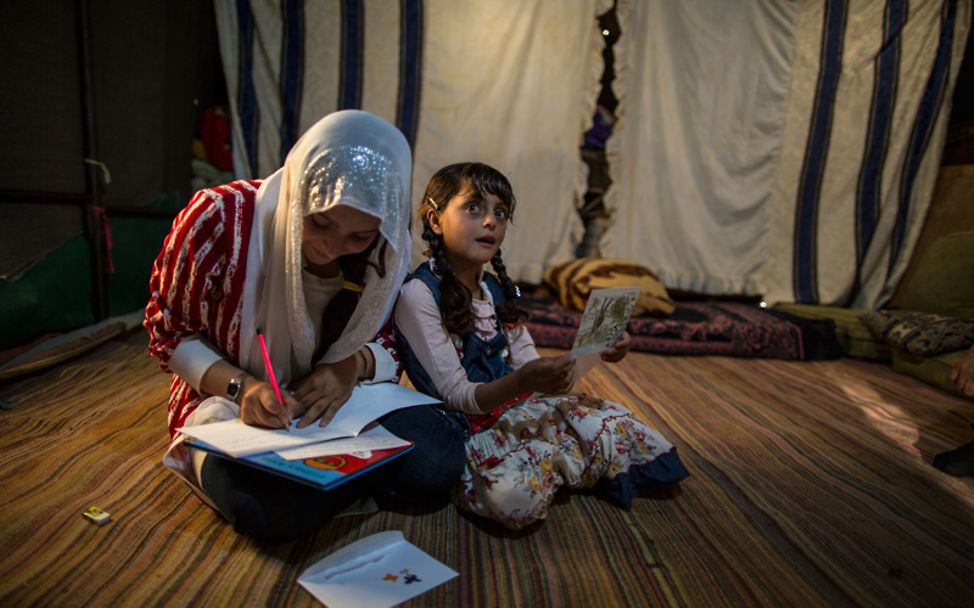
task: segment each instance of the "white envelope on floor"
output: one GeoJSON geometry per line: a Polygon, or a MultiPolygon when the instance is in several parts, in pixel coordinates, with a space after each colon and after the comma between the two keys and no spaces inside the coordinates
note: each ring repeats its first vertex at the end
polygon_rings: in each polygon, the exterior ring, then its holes
{"type": "Polygon", "coordinates": [[[329,608],[337,608],[357,606],[390,607],[422,593],[457,576],[457,573],[407,541],[401,531],[384,531],[359,540],[333,553],[309,568],[298,579],[298,583],[329,608]]]}

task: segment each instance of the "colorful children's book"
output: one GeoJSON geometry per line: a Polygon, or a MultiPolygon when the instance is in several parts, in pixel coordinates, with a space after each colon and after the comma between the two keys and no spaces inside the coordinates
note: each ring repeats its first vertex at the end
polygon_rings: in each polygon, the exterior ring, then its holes
{"type": "Polygon", "coordinates": [[[371,422],[393,411],[408,407],[423,407],[440,401],[397,384],[381,383],[355,387],[350,397],[326,427],[315,424],[299,429],[293,420],[290,430],[261,428],[245,424],[238,418],[230,420],[180,428],[187,444],[218,456],[289,478],[326,491],[405,454],[414,447],[412,443],[393,435],[380,426],[365,430],[371,422]]]}
{"type": "Polygon", "coordinates": [[[229,459],[303,483],[322,490],[330,490],[362,474],[404,455],[415,447],[413,443],[403,440],[405,445],[390,448],[289,460],[272,451],[234,458],[206,443],[199,440],[187,438],[187,442],[194,447],[201,449],[220,457],[229,459]]]}

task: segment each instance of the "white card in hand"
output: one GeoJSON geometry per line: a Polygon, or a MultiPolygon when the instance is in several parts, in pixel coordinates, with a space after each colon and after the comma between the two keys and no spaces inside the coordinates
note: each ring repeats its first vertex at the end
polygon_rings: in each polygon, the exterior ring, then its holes
{"type": "Polygon", "coordinates": [[[572,355],[581,356],[602,352],[610,348],[622,339],[639,292],[638,286],[629,288],[610,288],[591,290],[572,350],[572,355]]]}

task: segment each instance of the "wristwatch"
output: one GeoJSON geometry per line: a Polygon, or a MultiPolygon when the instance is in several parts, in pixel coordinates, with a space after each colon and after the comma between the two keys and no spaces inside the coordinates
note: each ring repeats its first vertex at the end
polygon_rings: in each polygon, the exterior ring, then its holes
{"type": "Polygon", "coordinates": [[[235,403],[239,404],[239,399],[242,395],[243,389],[243,384],[248,374],[245,372],[241,372],[240,374],[232,378],[229,382],[226,391],[226,397],[235,403]]]}

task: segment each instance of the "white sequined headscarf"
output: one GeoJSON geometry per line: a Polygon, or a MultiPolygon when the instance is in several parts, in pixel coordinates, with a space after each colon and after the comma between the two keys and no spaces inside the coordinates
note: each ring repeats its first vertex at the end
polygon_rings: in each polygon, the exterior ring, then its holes
{"type": "Polygon", "coordinates": [[[330,114],[306,131],[289,153],[282,168],[263,181],[257,193],[256,211],[248,255],[241,326],[241,365],[251,373],[266,378],[255,329],[262,328],[278,382],[285,383],[308,374],[314,364],[340,362],[370,341],[390,316],[400,286],[408,270],[411,258],[411,241],[408,234],[411,155],[407,140],[395,126],[372,114],[349,109],[330,114]],[[314,327],[305,304],[302,276],[302,234],[305,215],[323,212],[338,204],[347,205],[380,219],[379,240],[370,256],[361,297],[344,331],[318,362],[311,362],[317,345],[314,327]],[[384,252],[384,277],[375,272],[380,253],[384,252]]]}

